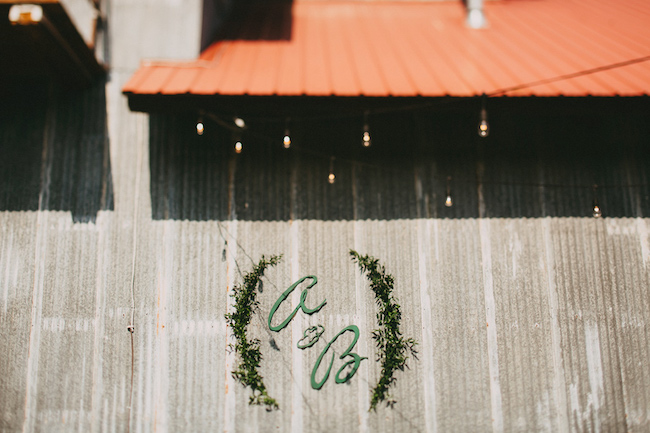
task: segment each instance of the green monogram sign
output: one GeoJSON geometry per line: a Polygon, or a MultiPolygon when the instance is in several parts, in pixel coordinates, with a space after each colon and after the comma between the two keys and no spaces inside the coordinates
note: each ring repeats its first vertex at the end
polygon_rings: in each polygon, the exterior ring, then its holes
{"type": "MultiPolygon", "coordinates": [[[[323,300],[318,306],[312,309],[307,307],[305,303],[310,289],[316,285],[318,281],[316,276],[310,275],[302,278],[297,281],[281,294],[274,304],[268,316],[268,326],[271,331],[279,332],[286,327],[300,310],[309,315],[316,313],[324,307],[327,301],[323,300]],[[312,282],[301,292],[299,304],[289,315],[286,319],[276,326],[272,324],[274,316],[280,306],[298,286],[309,279],[312,282]]],[[[325,347],[319,356],[312,370],[311,377],[311,385],[313,389],[321,389],[328,379],[335,359],[335,354],[333,350],[330,362],[324,377],[319,381],[316,380],[317,372],[324,356],[328,352],[335,341],[343,334],[349,331],[354,333],[354,339],[343,354],[338,357],[342,360],[351,357],[338,370],[335,377],[336,384],[344,383],[351,379],[356,372],[362,360],[367,358],[351,352],[359,339],[359,328],[355,325],[349,325],[341,330],[325,347]],[[342,378],[340,376],[343,371],[353,363],[352,369],[342,378]]],[[[297,343],[297,347],[303,350],[314,346],[319,340],[325,329],[322,325],[317,325],[308,328],[303,334],[303,338],[297,343]]]]}
{"type": "MultiPolygon", "coordinates": [[[[401,319],[400,307],[393,293],[394,279],[377,260],[369,256],[362,256],[350,249],[350,255],[370,282],[370,289],[374,292],[378,308],[378,329],[373,330],[371,334],[377,345],[377,360],[381,365],[381,375],[379,381],[372,391],[370,410],[375,410],[380,401],[392,406],[395,402],[389,399],[389,388],[395,384],[395,372],[404,370],[409,354],[416,359],[415,339],[403,337],[399,328],[401,319]]],[[[243,283],[234,287],[232,295],[235,299],[234,311],[224,316],[235,337],[235,342],[228,345],[239,355],[240,360],[232,374],[234,378],[253,391],[249,404],[265,405],[268,410],[278,409],[278,404],[267,392],[263,379],[258,370],[262,357],[259,340],[255,339],[250,340],[247,335],[247,327],[254,312],[258,310],[259,303],[256,299],[256,289],[261,283],[261,278],[265,270],[279,263],[281,256],[271,256],[268,260],[263,256],[250,273],[243,275],[243,283]]],[[[353,339],[346,349],[337,359],[343,362],[338,368],[334,377],[336,384],[346,383],[355,375],[362,361],[368,358],[353,352],[360,337],[359,327],[355,325],[348,325],[339,331],[322,349],[312,369],[310,379],[312,388],[319,391],[328,380],[336,359],[336,353],[333,347],[337,339],[347,333],[353,333],[353,339]],[[318,380],[319,367],[329,359],[324,375],[318,380]],[[330,351],[332,356],[325,357],[330,351]]],[[[311,289],[319,282],[315,275],[307,275],[290,285],[276,300],[268,316],[267,324],[270,330],[279,333],[289,324],[300,311],[307,315],[312,315],[321,311],[328,302],[324,299],[313,308],[309,307],[308,297],[311,289]],[[298,304],[287,317],[278,324],[274,325],[274,317],[282,304],[302,284],[307,284],[301,291],[298,304]]],[[[323,325],[318,325],[307,327],[297,345],[298,350],[306,350],[315,346],[326,331],[323,325]]]]}

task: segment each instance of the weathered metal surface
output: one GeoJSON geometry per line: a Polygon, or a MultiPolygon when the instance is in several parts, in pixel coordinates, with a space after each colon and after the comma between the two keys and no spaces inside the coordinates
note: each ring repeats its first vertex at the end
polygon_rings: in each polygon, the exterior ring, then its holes
{"type": "MultiPolygon", "coordinates": [[[[386,162],[337,162],[337,183],[326,184],[329,159],[297,152],[288,156],[270,147],[238,157],[180,132],[187,119],[131,113],[120,90],[149,44],[165,55],[164,48],[149,40],[132,48],[133,34],[146,34],[186,6],[172,0],[128,9],[129,1],[113,3],[114,69],[106,86],[106,126],[92,111],[81,138],[74,133],[74,108],[56,115],[70,124],[53,126],[69,135],[45,154],[36,134],[22,137],[16,133],[29,112],[44,120],[45,111],[32,106],[0,123],[3,154],[25,170],[19,182],[2,172],[3,185],[25,186],[26,196],[5,188],[0,215],[0,431],[204,432],[209,431],[645,431],[650,428],[649,299],[650,261],[647,158],[600,155],[593,159],[608,168],[599,182],[646,186],[603,192],[599,199],[616,218],[589,218],[591,190],[514,185],[507,182],[591,184],[594,168],[569,162],[545,165],[543,158],[495,158],[447,154],[432,158],[394,160],[396,169],[385,172],[386,162]],[[394,407],[368,412],[370,390],[380,374],[370,333],[376,325],[376,306],[366,280],[348,257],[349,248],[376,256],[395,278],[396,296],[402,306],[404,334],[418,340],[419,359],[397,375],[394,407]],[[232,340],[224,322],[233,286],[262,254],[284,254],[283,263],[267,272],[259,297],[260,309],[249,329],[261,341],[263,356],[261,372],[282,409],[272,412],[247,405],[249,392],[230,377],[235,357],[227,347],[232,340]],[[335,384],[332,377],[319,392],[312,389],[308,378],[324,342],[304,351],[295,348],[305,328],[321,323],[328,339],[349,323],[359,326],[362,335],[355,350],[367,358],[348,384],[335,384]],[[328,299],[322,311],[310,317],[300,313],[283,332],[270,332],[265,317],[281,292],[300,277],[311,273],[320,280],[309,295],[309,302],[328,299]],[[451,167],[453,178],[473,181],[454,185],[455,206],[443,207],[444,181],[451,167]],[[105,126],[110,136],[110,170],[104,165],[102,141],[93,134],[105,126]],[[29,154],[20,156],[7,142],[22,142],[29,154]],[[112,185],[114,201],[102,200],[101,189],[112,185]],[[171,15],[148,21],[143,18],[153,10],[171,15]],[[133,352],[129,331],[134,311],[133,352]]],[[[621,135],[640,146],[644,141],[633,127],[621,135]]],[[[292,307],[287,302],[277,314],[287,314],[292,307]]],[[[166,54],[179,56],[177,42],[166,54]]],[[[300,295],[294,292],[290,302],[296,306],[300,295]]]]}
{"type": "MultiPolygon", "coordinates": [[[[647,347],[648,221],[643,219],[579,219],[575,218],[450,220],[239,222],[153,221],[139,218],[136,284],[135,371],[131,422],[134,431],[230,429],[248,431],[282,429],[321,431],[334,428],[350,431],[475,429],[505,431],[614,431],[647,427],[648,380],[647,347]],[[420,359],[400,375],[394,393],[397,406],[368,414],[368,386],[379,374],[368,332],[374,325],[374,304],[366,284],[346,255],[349,247],[378,256],[396,278],[397,296],[403,305],[403,332],[419,340],[420,359]],[[228,377],[227,335],[223,315],[226,310],[228,289],[238,278],[237,265],[246,270],[262,254],[284,253],[286,259],[278,269],[268,272],[261,298],[260,312],[250,331],[261,340],[265,357],[261,369],[282,410],[271,413],[246,405],[248,392],[228,377]],[[354,322],[364,333],[358,351],[369,358],[350,385],[329,385],[320,391],[310,389],[308,379],[317,351],[302,352],[294,347],[307,325],[322,323],[329,332],[354,322]],[[329,300],[324,312],[314,317],[297,317],[289,329],[276,336],[267,330],[264,316],[279,293],[299,276],[317,274],[320,286],[310,297],[329,300]]],[[[4,213],[2,242],[3,344],[3,429],[8,430],[124,430],[130,384],[129,284],[131,226],[122,231],[107,224],[114,214],[102,212],[96,224],[73,224],[68,213],[40,212],[36,214],[4,213]]]]}

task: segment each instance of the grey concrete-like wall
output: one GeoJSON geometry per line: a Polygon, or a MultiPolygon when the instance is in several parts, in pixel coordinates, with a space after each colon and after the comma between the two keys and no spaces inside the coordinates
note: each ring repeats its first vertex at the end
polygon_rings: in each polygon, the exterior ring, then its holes
{"type": "MultiPolygon", "coordinates": [[[[644,183],[646,188],[626,190],[620,206],[615,195],[604,193],[621,217],[597,219],[588,216],[591,196],[571,190],[569,198],[535,188],[533,197],[524,187],[477,185],[457,191],[458,202],[447,219],[441,213],[440,183],[432,183],[440,162],[385,175],[363,166],[346,165],[332,192],[326,182],[327,162],[304,166],[304,178],[294,175],[300,161],[270,156],[284,168],[250,180],[261,162],[254,158],[209,160],[210,151],[189,151],[162,131],[180,119],[131,113],[120,90],[142,57],[194,57],[199,45],[200,2],[114,0],[109,8],[112,68],[105,90],[71,101],[58,96],[59,116],[69,127],[88,101],[102,101],[107,110],[91,111],[81,135],[55,121],[56,130],[17,138],[15,125],[2,124],[3,153],[10,139],[30,143],[12,174],[26,180],[18,182],[2,173],[7,184],[25,187],[24,195],[1,189],[0,234],[0,432],[346,431],[497,431],[650,431],[650,294],[650,222],[647,217],[647,159],[625,158],[618,163],[611,183],[644,183]],[[376,327],[376,306],[366,281],[347,255],[350,248],[377,257],[393,276],[403,315],[402,331],[418,340],[418,360],[412,359],[392,390],[395,406],[368,413],[370,390],[380,373],[370,332],[376,327]],[[234,361],[224,317],[232,303],[231,289],[262,255],[283,254],[282,264],[267,272],[250,332],[262,342],[262,376],[281,410],[270,412],[247,404],[249,392],[230,377],[234,361]],[[362,332],[355,350],[366,359],[348,384],[335,384],[332,376],[320,391],[313,390],[308,377],[325,341],[303,352],[295,347],[305,328],[321,323],[327,339],[351,323],[362,332]],[[327,298],[327,305],[313,317],[299,313],[281,333],[270,332],[265,322],[269,311],[282,290],[304,275],[316,275],[319,281],[309,295],[310,302],[327,298]],[[505,215],[504,210],[518,207],[531,210],[505,215]],[[275,191],[263,182],[274,173],[275,191]],[[134,313],[134,334],[126,331],[134,313]],[[222,171],[211,173],[212,164],[221,165],[222,171]],[[189,165],[183,172],[173,160],[189,165]],[[257,215],[255,203],[266,203],[257,215]],[[103,159],[106,142],[111,155],[103,159]],[[95,120],[105,112],[105,124],[95,120]]],[[[475,161],[450,164],[462,174],[477,176],[475,161]]],[[[487,162],[478,175],[489,179],[507,171],[487,162]]],[[[570,168],[557,166],[535,172],[561,178],[570,168]]],[[[34,109],[47,126],[47,109],[38,104],[34,109]]],[[[590,182],[578,167],[575,183],[590,182]]],[[[529,173],[510,173],[511,179],[528,179],[529,173]]]]}

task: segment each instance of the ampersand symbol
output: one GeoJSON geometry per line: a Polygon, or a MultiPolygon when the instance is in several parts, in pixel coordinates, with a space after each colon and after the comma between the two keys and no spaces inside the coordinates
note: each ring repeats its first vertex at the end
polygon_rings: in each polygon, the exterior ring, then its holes
{"type": "Polygon", "coordinates": [[[298,341],[297,346],[298,348],[303,350],[312,346],[317,342],[318,342],[320,337],[325,330],[323,326],[319,324],[319,325],[309,327],[305,330],[303,334],[303,338],[298,341]],[[307,343],[303,343],[306,339],[307,343]]]}

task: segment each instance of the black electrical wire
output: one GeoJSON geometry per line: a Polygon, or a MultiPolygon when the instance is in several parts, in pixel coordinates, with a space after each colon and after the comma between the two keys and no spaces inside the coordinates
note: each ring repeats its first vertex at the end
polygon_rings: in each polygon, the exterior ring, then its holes
{"type": "MultiPolygon", "coordinates": [[[[650,56],[645,56],[605,65],[545,79],[498,89],[484,94],[484,96],[491,97],[504,96],[509,93],[527,89],[541,85],[563,81],[650,61],[650,56]]],[[[370,110],[363,110],[366,116],[371,115],[445,107],[451,104],[467,103],[468,98],[455,98],[451,98],[396,107],[387,107],[370,110]]],[[[567,188],[592,189],[594,184],[575,184],[537,183],[492,181],[481,179],[481,183],[486,185],[519,186],[545,188],[567,188]]],[[[330,115],[308,116],[292,116],[292,122],[301,121],[308,121],[357,117],[363,116],[356,110],[344,110],[330,115]]],[[[399,169],[393,166],[387,167],[337,156],[337,161],[360,166],[364,166],[394,172],[410,173],[410,170],[399,169]]],[[[213,113],[206,113],[207,116],[221,126],[231,131],[240,131],[240,128],[225,121],[213,113]]],[[[299,152],[330,161],[331,155],[316,151],[291,147],[291,152],[299,152]]],[[[615,188],[636,188],[647,187],[646,183],[640,184],[599,184],[598,188],[602,189],[615,188]]],[[[256,133],[248,128],[246,134],[259,140],[272,144],[278,141],[264,134],[256,133]]],[[[455,177],[454,184],[475,184],[477,180],[459,179],[455,177]]],[[[446,176],[439,177],[433,176],[435,180],[442,182],[446,181],[446,176]]],[[[263,117],[264,120],[277,120],[276,117],[263,117]]],[[[286,116],[280,120],[286,121],[286,116]]]]}

